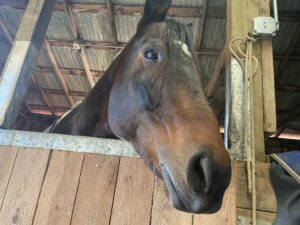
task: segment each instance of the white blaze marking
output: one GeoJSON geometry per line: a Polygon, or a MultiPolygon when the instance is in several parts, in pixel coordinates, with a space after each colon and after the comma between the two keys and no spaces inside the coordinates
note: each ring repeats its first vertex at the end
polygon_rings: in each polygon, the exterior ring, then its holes
{"type": "Polygon", "coordinates": [[[185,45],[187,44],[181,41],[174,41],[174,43],[180,45],[181,47],[181,48],[186,56],[192,58],[191,52],[189,50],[187,45],[185,45]]]}

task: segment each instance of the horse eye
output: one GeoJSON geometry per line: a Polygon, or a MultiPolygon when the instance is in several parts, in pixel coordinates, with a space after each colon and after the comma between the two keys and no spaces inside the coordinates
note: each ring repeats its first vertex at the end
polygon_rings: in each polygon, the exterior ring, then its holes
{"type": "Polygon", "coordinates": [[[158,52],[152,49],[149,49],[145,51],[144,54],[145,59],[152,61],[158,61],[159,57],[158,59],[158,52]]]}

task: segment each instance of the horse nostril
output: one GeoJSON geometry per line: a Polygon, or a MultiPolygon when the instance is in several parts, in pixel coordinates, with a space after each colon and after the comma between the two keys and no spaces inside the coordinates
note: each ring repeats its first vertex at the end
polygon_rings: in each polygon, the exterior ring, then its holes
{"type": "Polygon", "coordinates": [[[207,156],[202,154],[198,154],[191,159],[188,166],[187,176],[187,180],[189,185],[194,191],[199,193],[202,192],[207,193],[210,189],[212,185],[213,172],[213,168],[210,157],[207,156]]]}

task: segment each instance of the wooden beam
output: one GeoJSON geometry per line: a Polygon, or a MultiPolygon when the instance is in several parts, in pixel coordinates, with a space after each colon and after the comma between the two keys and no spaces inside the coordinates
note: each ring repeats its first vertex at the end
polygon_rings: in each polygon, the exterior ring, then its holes
{"type": "Polygon", "coordinates": [[[223,67],[224,69],[225,61],[225,49],[224,49],[219,56],[217,62],[214,67],[213,72],[210,79],[208,84],[206,88],[206,94],[208,98],[213,97],[213,94],[214,96],[216,90],[220,83],[221,79],[221,71],[223,67]]]}
{"type": "Polygon", "coordinates": [[[68,0],[62,0],[62,3],[64,10],[66,13],[68,20],[69,21],[72,32],[75,39],[76,40],[78,39],[79,35],[78,36],[78,31],[76,23],[75,17],[72,10],[72,7],[69,5],[68,0]]]}
{"type": "Polygon", "coordinates": [[[107,9],[110,20],[111,27],[112,33],[113,43],[117,45],[118,43],[118,39],[116,26],[114,14],[114,9],[112,4],[112,0],[108,0],[106,1],[107,3],[107,9]]]}
{"type": "Polygon", "coordinates": [[[86,55],[85,50],[83,47],[81,47],[80,52],[80,57],[86,73],[90,86],[92,89],[95,85],[95,78],[91,72],[90,69],[86,55]]]}
{"type": "MultiPolygon", "coordinates": [[[[202,10],[204,9],[197,7],[182,7],[174,6],[170,8],[168,12],[168,16],[185,17],[200,17],[202,14],[202,10]]],[[[114,5],[114,7],[116,14],[121,15],[143,15],[144,10],[144,6],[138,6],[118,5],[114,5]]],[[[107,5],[102,5],[96,4],[98,5],[88,4],[72,4],[72,9],[73,7],[74,12],[83,12],[96,13],[100,11],[107,11],[107,5]]]]}
{"type": "MultiPolygon", "coordinates": [[[[86,76],[86,74],[85,70],[77,69],[60,68],[61,73],[64,74],[72,75],[77,76],[86,76]]],[[[51,73],[55,72],[53,68],[51,67],[36,66],[34,70],[35,72],[44,73],[51,73]]],[[[92,76],[97,77],[101,77],[104,73],[106,71],[101,71],[91,70],[91,72],[92,76]]]]}
{"type": "MultiPolygon", "coordinates": [[[[275,80],[274,82],[275,77],[274,70],[273,55],[273,51],[272,40],[262,40],[261,43],[261,51],[260,49],[262,59],[261,61],[262,69],[263,103],[263,128],[265,132],[272,133],[276,132],[277,128],[276,110],[275,89],[275,80]]],[[[266,0],[260,2],[260,16],[270,16],[270,2],[266,0]]]]}
{"type": "MultiPolygon", "coordinates": [[[[43,92],[48,95],[65,95],[64,91],[59,89],[42,88],[43,92]]],[[[82,97],[86,97],[88,93],[89,92],[77,91],[73,91],[69,90],[69,95],[71,96],[82,97]]],[[[37,89],[32,87],[28,87],[28,91],[35,92],[39,91],[37,89]]]]}
{"type": "MultiPolygon", "coordinates": [[[[276,214],[277,213],[273,213],[261,211],[256,211],[257,219],[257,224],[271,225],[272,224],[275,222],[276,214]]],[[[237,208],[237,211],[239,224],[252,224],[251,219],[251,210],[247,209],[237,208]]]]}
{"type": "Polygon", "coordinates": [[[119,43],[119,45],[115,45],[114,43],[108,42],[87,42],[80,39],[79,39],[75,42],[66,41],[58,40],[48,40],[48,44],[49,42],[50,46],[74,48],[74,45],[79,46],[81,46],[87,48],[99,49],[111,51],[119,51],[123,49],[125,47],[126,43],[119,43]]]}
{"type": "Polygon", "coordinates": [[[47,40],[44,41],[44,46],[47,52],[49,59],[51,63],[54,68],[55,72],[55,74],[59,82],[65,93],[66,97],[68,101],[71,106],[74,104],[74,100],[69,96],[68,89],[66,82],[64,78],[56,60],[49,44],[47,40]]]}
{"type": "MultiPolygon", "coordinates": [[[[47,115],[52,116],[53,114],[46,105],[40,105],[32,104],[28,104],[28,106],[30,110],[31,113],[36,114],[43,115],[47,115]]],[[[53,106],[54,111],[54,115],[56,116],[60,116],[65,112],[71,108],[65,107],[61,107],[53,106]]]]}
{"type": "MultiPolygon", "coordinates": [[[[46,104],[49,108],[52,113],[54,111],[48,98],[39,84],[37,79],[35,78],[34,74],[32,74],[31,79],[32,81],[35,86],[36,90],[38,90],[39,93],[46,104]]],[[[6,37],[7,37],[11,44],[13,46],[14,38],[10,33],[5,24],[0,21],[0,24],[3,29],[5,32],[6,37]]],[[[30,121],[28,118],[27,121],[30,121]]],[[[20,111],[19,114],[20,116],[20,111]]]]}
{"type": "Polygon", "coordinates": [[[2,73],[2,78],[0,81],[0,125],[9,128],[11,128],[17,117],[23,97],[30,80],[30,76],[34,67],[41,46],[51,17],[52,10],[56,0],[30,0],[23,15],[14,43],[2,73]]]}

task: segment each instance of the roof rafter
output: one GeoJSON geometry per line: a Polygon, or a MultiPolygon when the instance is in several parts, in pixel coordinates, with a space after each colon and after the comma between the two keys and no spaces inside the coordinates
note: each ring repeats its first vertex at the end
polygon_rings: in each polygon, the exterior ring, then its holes
{"type": "Polygon", "coordinates": [[[55,73],[56,76],[59,82],[63,89],[68,101],[71,106],[75,103],[72,97],[70,97],[68,92],[69,92],[66,82],[64,78],[56,60],[49,44],[47,40],[44,41],[44,46],[46,50],[50,61],[54,69],[55,73]]]}
{"type": "Polygon", "coordinates": [[[65,12],[66,12],[68,20],[70,24],[73,35],[76,40],[77,40],[79,36],[77,27],[75,17],[73,13],[72,8],[69,4],[68,0],[62,0],[62,4],[65,12]]]}
{"type": "MultiPolygon", "coordinates": [[[[63,90],[58,89],[46,88],[42,88],[42,89],[45,94],[58,95],[65,95],[63,90]]],[[[69,95],[72,96],[81,97],[85,97],[88,93],[89,92],[77,91],[73,91],[69,90],[69,95]]],[[[28,90],[32,92],[36,92],[38,91],[37,88],[29,87],[28,90]]]]}
{"type": "Polygon", "coordinates": [[[106,1],[107,3],[107,9],[110,20],[110,21],[112,32],[113,43],[116,45],[118,44],[118,39],[116,25],[114,15],[114,9],[112,4],[112,0],[108,0],[106,1]]]}
{"type": "MultiPolygon", "coordinates": [[[[76,69],[60,68],[60,70],[62,73],[63,74],[67,74],[77,76],[86,76],[86,75],[85,71],[80,69],[76,69]]],[[[55,72],[53,68],[51,67],[37,66],[34,68],[35,72],[46,73],[53,73],[55,72]]],[[[99,71],[91,70],[92,75],[95,77],[101,77],[104,73],[104,71],[99,71]]]]}
{"type": "Polygon", "coordinates": [[[85,71],[87,77],[91,88],[93,88],[95,85],[95,78],[93,74],[91,73],[90,66],[89,66],[85,51],[84,47],[81,47],[80,50],[80,57],[84,67],[85,71]]]}

